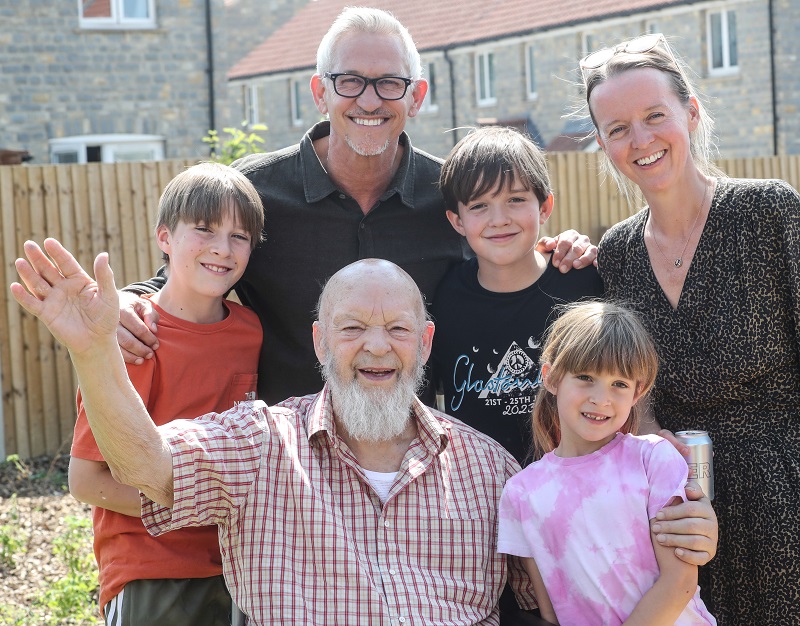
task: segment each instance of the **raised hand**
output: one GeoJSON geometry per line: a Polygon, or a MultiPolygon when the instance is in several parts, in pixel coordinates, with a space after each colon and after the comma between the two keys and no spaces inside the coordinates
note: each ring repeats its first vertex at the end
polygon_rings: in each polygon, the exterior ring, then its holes
{"type": "Polygon", "coordinates": [[[109,338],[114,339],[119,318],[119,304],[107,253],[100,253],[94,263],[95,282],[83,269],[71,253],[56,240],[49,238],[44,241],[44,252],[34,241],[26,241],[24,245],[26,259],[18,258],[14,264],[25,287],[19,283],[12,283],[10,287],[13,296],[22,307],[43,322],[58,341],[65,345],[74,354],[81,354],[109,338]]]}

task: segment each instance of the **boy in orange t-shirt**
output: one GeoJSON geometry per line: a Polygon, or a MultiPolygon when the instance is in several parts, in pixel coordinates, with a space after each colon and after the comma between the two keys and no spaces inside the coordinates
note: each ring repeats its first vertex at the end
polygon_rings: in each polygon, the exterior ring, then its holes
{"type": "MultiPolygon", "coordinates": [[[[168,184],[160,200],[155,237],[167,264],[168,279],[162,291],[148,296],[159,315],[159,347],[152,358],[139,365],[128,365],[129,376],[156,424],[231,408],[235,402],[255,398],[262,329],[258,318],[251,310],[223,299],[245,271],[251,251],[261,239],[264,219],[261,201],[253,185],[237,170],[215,163],[201,163],[182,172],[168,184]]],[[[157,624],[204,626],[229,626],[233,604],[224,582],[216,526],[181,529],[158,538],[151,537],[141,522],[139,490],[115,481],[96,444],[88,424],[79,389],[77,418],[69,474],[70,493],[77,499],[93,505],[94,549],[100,572],[100,604],[107,624],[117,626],[141,626],[157,624]]]]}

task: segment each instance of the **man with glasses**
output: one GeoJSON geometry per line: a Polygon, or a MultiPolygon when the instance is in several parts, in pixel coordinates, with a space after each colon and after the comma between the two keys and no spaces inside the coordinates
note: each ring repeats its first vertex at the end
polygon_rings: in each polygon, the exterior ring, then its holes
{"type": "MultiPolygon", "coordinates": [[[[318,110],[330,119],[313,126],[298,144],[276,152],[249,156],[234,164],[256,185],[265,207],[265,242],[253,252],[247,270],[235,290],[243,303],[257,311],[265,331],[259,370],[259,397],[271,405],[288,397],[318,392],[322,384],[308,330],[323,281],[350,262],[369,257],[388,259],[410,273],[428,300],[448,268],[463,257],[462,239],[447,222],[437,184],[442,161],[413,148],[404,128],[407,120],[417,114],[427,91],[418,53],[407,30],[394,17],[378,9],[350,8],[339,16],[320,43],[311,89],[318,110]]],[[[138,302],[123,310],[123,322],[144,344],[122,331],[120,343],[128,361],[148,356],[158,340],[132,311],[138,302]]],[[[587,239],[570,230],[570,238],[561,241],[557,258],[563,257],[562,267],[579,267],[592,262],[597,252],[587,239]]],[[[131,286],[132,291],[146,292],[159,288],[162,278],[131,286]]],[[[145,320],[152,323],[153,316],[147,312],[145,320]]]]}

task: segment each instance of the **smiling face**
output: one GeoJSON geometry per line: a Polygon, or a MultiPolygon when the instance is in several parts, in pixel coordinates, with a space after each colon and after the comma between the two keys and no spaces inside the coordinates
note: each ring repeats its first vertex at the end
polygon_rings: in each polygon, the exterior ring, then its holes
{"type": "MultiPolygon", "coordinates": [[[[405,126],[407,118],[415,116],[427,90],[427,83],[422,79],[410,85],[403,99],[394,101],[381,100],[371,84],[358,98],[346,98],[336,94],[331,80],[315,75],[312,79],[312,89],[319,112],[329,114],[331,128],[330,135],[331,149],[336,149],[341,142],[359,156],[376,156],[385,152],[390,145],[396,143],[405,126]]],[[[329,71],[336,73],[344,72],[357,74],[369,78],[385,76],[410,77],[401,41],[398,37],[377,34],[354,32],[341,37],[334,47],[333,66],[329,71]]]]}
{"type": "Polygon", "coordinates": [[[592,453],[608,443],[625,424],[629,417],[633,406],[640,397],[636,381],[616,374],[594,372],[566,373],[558,383],[549,382],[550,364],[545,363],[542,368],[542,375],[546,389],[556,397],[561,438],[555,453],[561,457],[570,457],[581,456],[592,453]]]}
{"type": "Polygon", "coordinates": [[[623,175],[639,186],[645,195],[668,190],[681,183],[696,167],[691,157],[689,133],[696,129],[699,121],[699,104],[693,96],[687,103],[682,103],[676,95],[666,74],[654,68],[640,68],[625,71],[609,78],[594,88],[590,97],[589,104],[597,129],[597,139],[606,155],[623,175]]]}
{"type": "Polygon", "coordinates": [[[502,188],[494,188],[466,203],[458,202],[458,213],[447,211],[448,219],[457,232],[464,236],[478,258],[481,271],[488,271],[501,268],[513,270],[517,268],[523,271],[530,271],[534,266],[534,252],[540,229],[549,217],[553,208],[553,195],[540,204],[535,192],[527,189],[514,177],[509,177],[509,182],[502,188]]]}
{"type": "Polygon", "coordinates": [[[193,223],[179,221],[172,232],[166,225],[160,225],[156,232],[158,246],[169,258],[169,275],[164,290],[172,299],[180,298],[189,303],[198,298],[218,299],[228,292],[240,278],[246,268],[251,252],[251,237],[235,216],[235,211],[222,211],[222,220],[219,224],[193,223]]]}
{"type": "Polygon", "coordinates": [[[399,434],[407,425],[416,387],[421,380],[423,367],[430,353],[434,324],[425,320],[421,297],[411,278],[387,261],[368,260],[351,265],[337,273],[326,286],[320,309],[320,320],[314,324],[313,335],[316,354],[322,364],[326,381],[330,386],[337,419],[357,439],[384,440],[399,434]]]}

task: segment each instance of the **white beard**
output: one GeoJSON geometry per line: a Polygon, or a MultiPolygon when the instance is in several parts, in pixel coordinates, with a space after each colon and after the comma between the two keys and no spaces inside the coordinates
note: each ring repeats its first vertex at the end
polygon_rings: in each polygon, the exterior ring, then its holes
{"type": "Polygon", "coordinates": [[[349,136],[345,136],[345,141],[351,149],[359,155],[364,157],[377,156],[384,153],[388,149],[390,142],[387,138],[386,142],[382,145],[376,145],[370,142],[365,146],[363,141],[361,145],[355,143],[349,136]]]}
{"type": "Polygon", "coordinates": [[[390,440],[400,435],[408,426],[415,394],[423,379],[424,365],[420,353],[415,369],[410,372],[403,372],[392,389],[364,388],[356,379],[342,380],[338,374],[333,356],[329,350],[327,357],[322,366],[322,374],[330,389],[334,411],[338,420],[352,438],[359,441],[377,442],[390,440]]]}

